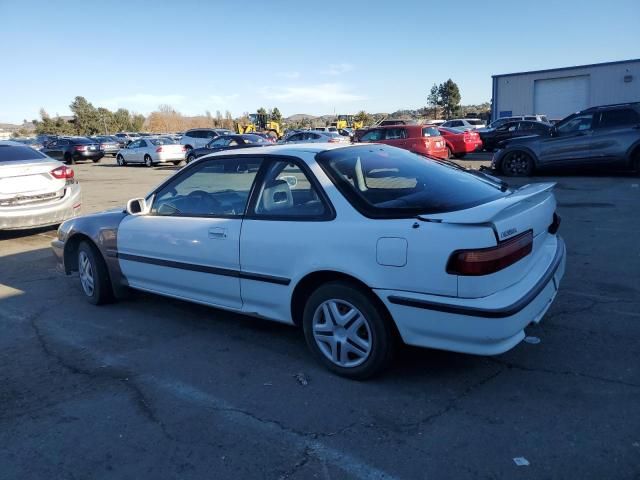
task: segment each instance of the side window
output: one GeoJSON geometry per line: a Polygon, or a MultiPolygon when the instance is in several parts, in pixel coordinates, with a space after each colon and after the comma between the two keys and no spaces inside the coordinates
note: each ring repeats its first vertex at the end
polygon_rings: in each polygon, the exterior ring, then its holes
{"type": "Polygon", "coordinates": [[[238,217],[244,214],[250,191],[262,161],[254,158],[242,158],[240,159],[224,159],[208,161],[190,171],[186,175],[181,175],[160,190],[156,195],[152,206],[151,213],[156,215],[173,216],[213,216],[238,217]]]}
{"type": "Polygon", "coordinates": [[[297,141],[301,140],[302,136],[302,134],[298,133],[290,136],[288,140],[289,141],[294,142],[292,141],[297,141]]]}
{"type": "Polygon", "coordinates": [[[135,141],[133,141],[133,142],[129,144],[129,148],[138,148],[140,145],[141,141],[139,140],[135,141]]]}
{"type": "Polygon", "coordinates": [[[255,217],[280,217],[300,219],[316,219],[325,218],[329,211],[322,200],[316,188],[299,166],[288,161],[274,161],[268,167],[262,183],[259,188],[255,210],[255,217]]]}
{"type": "Polygon", "coordinates": [[[220,137],[210,142],[209,145],[213,148],[221,147],[226,145],[228,141],[228,138],[220,137]]]}
{"type": "Polygon", "coordinates": [[[375,129],[365,133],[361,138],[361,141],[378,141],[382,139],[383,137],[383,130],[379,129],[375,129]]]}
{"type": "Polygon", "coordinates": [[[227,142],[227,146],[238,146],[238,141],[235,139],[230,139],[228,143],[227,142]]]}
{"type": "Polygon", "coordinates": [[[191,131],[187,131],[185,134],[186,137],[195,138],[197,138],[197,131],[193,130],[191,131]]]}
{"type": "Polygon", "coordinates": [[[611,128],[635,125],[640,124],[640,115],[635,110],[628,108],[630,109],[624,109],[604,111],[599,114],[600,117],[598,127],[601,128],[611,128]]]}
{"type": "Polygon", "coordinates": [[[144,140],[140,140],[139,143],[138,147],[143,148],[143,147],[147,147],[148,145],[146,141],[144,140]]]}
{"type": "Polygon", "coordinates": [[[213,131],[205,131],[202,133],[206,134],[203,136],[206,138],[214,138],[218,136],[219,135],[215,132],[213,131]]]}
{"type": "Polygon", "coordinates": [[[393,140],[402,139],[406,138],[406,133],[404,128],[390,128],[386,129],[386,137],[385,135],[386,140],[393,140]]]}
{"type": "Polygon", "coordinates": [[[557,126],[557,131],[562,134],[569,134],[591,129],[593,120],[593,114],[590,113],[586,114],[578,114],[567,119],[557,126]]]}

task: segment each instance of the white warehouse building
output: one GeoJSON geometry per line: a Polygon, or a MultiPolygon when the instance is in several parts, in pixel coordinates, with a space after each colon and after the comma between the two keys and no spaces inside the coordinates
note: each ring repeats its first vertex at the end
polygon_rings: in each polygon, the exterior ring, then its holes
{"type": "Polygon", "coordinates": [[[492,120],[504,117],[535,114],[546,115],[548,119],[560,119],[570,114],[593,106],[640,101],[640,59],[630,60],[507,74],[493,75],[492,100],[492,120]]]}

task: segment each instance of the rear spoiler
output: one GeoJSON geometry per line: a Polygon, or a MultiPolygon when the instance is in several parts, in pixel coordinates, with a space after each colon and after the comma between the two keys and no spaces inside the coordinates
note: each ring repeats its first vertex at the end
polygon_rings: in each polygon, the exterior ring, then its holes
{"type": "Polygon", "coordinates": [[[425,221],[442,223],[463,224],[480,224],[489,223],[504,215],[509,215],[511,209],[516,208],[518,204],[525,203],[538,203],[547,198],[555,186],[555,182],[548,183],[528,184],[523,186],[515,190],[510,194],[490,202],[467,209],[443,213],[424,215],[419,215],[418,218],[425,221]]]}

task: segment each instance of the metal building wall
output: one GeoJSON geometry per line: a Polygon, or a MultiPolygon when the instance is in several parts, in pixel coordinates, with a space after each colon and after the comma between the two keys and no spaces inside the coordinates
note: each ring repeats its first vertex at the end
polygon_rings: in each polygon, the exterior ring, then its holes
{"type": "MultiPolygon", "coordinates": [[[[547,112],[534,112],[534,105],[535,81],[538,80],[588,75],[590,83],[587,107],[616,103],[640,101],[640,59],[633,60],[558,69],[493,76],[493,100],[492,121],[499,117],[501,112],[511,111],[512,115],[542,114],[547,112]]],[[[567,115],[574,112],[566,112],[567,115]]]]}

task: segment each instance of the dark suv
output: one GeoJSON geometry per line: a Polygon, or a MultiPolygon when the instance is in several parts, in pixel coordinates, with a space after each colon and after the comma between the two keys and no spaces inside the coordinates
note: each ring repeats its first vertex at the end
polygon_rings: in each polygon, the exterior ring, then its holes
{"type": "Polygon", "coordinates": [[[640,103],[628,103],[595,107],[570,115],[550,128],[547,134],[537,136],[516,138],[502,142],[492,158],[492,167],[509,176],[526,176],[532,174],[533,170],[552,167],[575,167],[608,166],[621,169],[633,169],[636,173],[640,173],[640,103]]]}
{"type": "Polygon", "coordinates": [[[99,144],[85,137],[59,137],[54,141],[49,143],[40,151],[50,157],[63,161],[68,164],[76,163],[79,160],[90,160],[95,163],[100,161],[104,154],[101,150],[99,144]]]}

